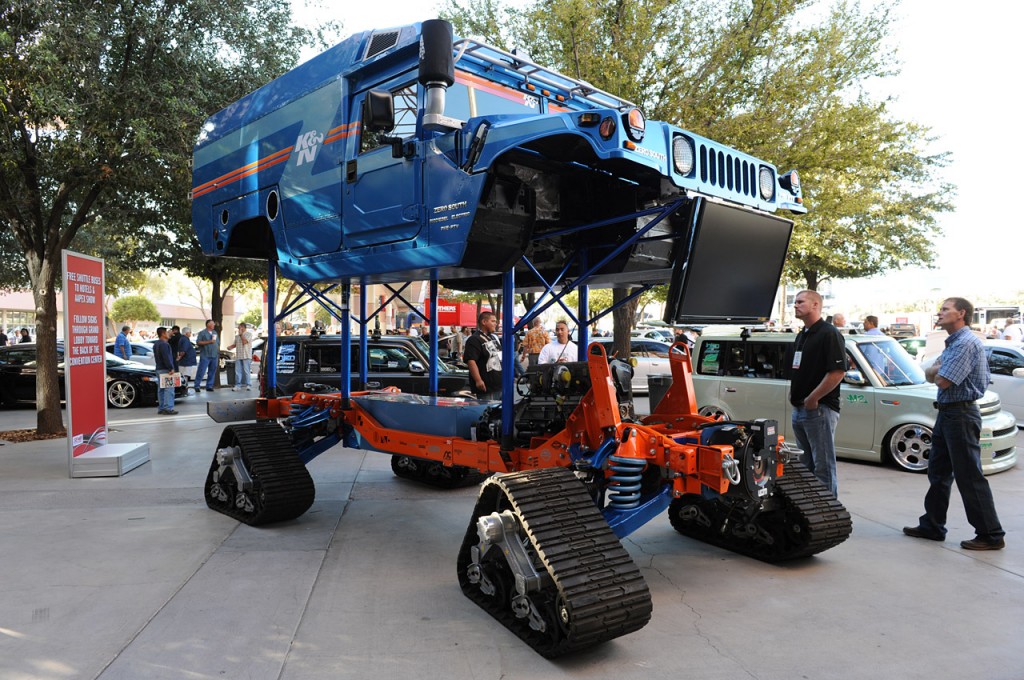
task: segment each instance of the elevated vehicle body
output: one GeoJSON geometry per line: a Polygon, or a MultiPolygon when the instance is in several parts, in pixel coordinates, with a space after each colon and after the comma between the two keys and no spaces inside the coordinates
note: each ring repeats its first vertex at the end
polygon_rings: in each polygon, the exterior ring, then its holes
{"type": "MultiPolygon", "coordinates": [[[[835,437],[838,457],[883,462],[891,458],[903,470],[925,472],[935,418],[936,387],[926,382],[919,364],[893,339],[879,336],[845,335],[849,370],[841,386],[841,416],[835,437]]],[[[784,435],[790,436],[792,408],[789,401],[789,369],[795,335],[782,333],[754,334],[748,340],[736,335],[706,335],[699,340],[695,353],[697,364],[694,380],[698,404],[703,414],[724,414],[729,418],[744,419],[757,412],[777,420],[784,435]]],[[[978,403],[983,417],[981,438],[982,470],[988,474],[1008,469],[1016,464],[1016,429],[1013,416],[1002,406],[998,395],[990,391],[978,403]]]]}
{"type": "MultiPolygon", "coordinates": [[[[220,437],[204,490],[208,506],[252,525],[297,518],[313,503],[314,486],[304,464],[338,444],[392,454],[392,470],[401,477],[446,487],[501,472],[484,483],[456,561],[462,591],[541,654],[559,657],[639,629],[650,619],[650,592],[619,540],[665,511],[678,532],[771,562],[812,555],[844,541],[851,531],[849,512],[797,462],[769,419],[724,424],[696,413],[689,354],[681,344],[668,357],[674,383],[654,414],[640,421],[632,406],[632,369],[589,341],[589,286],[631,285],[639,293],[668,282],[667,322],[764,322],[770,314],[793,224],[779,212],[805,213],[797,173],[779,174],[771,164],[666,123],[648,121],[632,103],[510,53],[470,40],[454,41],[447,22],[429,21],[411,26],[357,34],[216,114],[204,124],[194,151],[193,220],[198,241],[208,255],[267,259],[271,310],[277,273],[295,281],[339,320],[339,393],[312,391],[236,403],[236,413],[210,412],[221,420],[257,419],[257,425],[229,425],[220,437]],[[536,290],[540,297],[518,322],[505,313],[499,334],[508,339],[557,303],[580,331],[577,361],[530,368],[517,380],[512,350],[501,354],[502,398],[496,402],[440,397],[437,304],[439,282],[459,290],[501,290],[503,310],[515,308],[515,291],[536,290]],[[351,307],[352,286],[395,284],[417,279],[430,281],[428,395],[351,389],[368,383],[369,325],[386,303],[369,313],[365,294],[351,307]],[[359,327],[358,368],[348,350],[352,323],[359,327]],[[575,313],[563,300],[573,291],[580,293],[575,313]],[[340,285],[340,305],[324,294],[340,285]]],[[[271,331],[264,356],[268,395],[275,394],[277,339],[271,331]]]]}

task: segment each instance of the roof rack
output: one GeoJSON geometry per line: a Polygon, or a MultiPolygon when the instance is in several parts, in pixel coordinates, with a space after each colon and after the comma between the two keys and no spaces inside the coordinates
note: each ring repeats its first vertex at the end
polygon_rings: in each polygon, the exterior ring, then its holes
{"type": "Polygon", "coordinates": [[[467,38],[455,41],[452,47],[456,50],[455,59],[456,63],[464,56],[470,56],[482,62],[501,69],[509,75],[520,78],[525,83],[537,82],[558,91],[569,99],[577,99],[582,100],[598,108],[609,108],[622,109],[635,108],[636,104],[599,89],[590,84],[536,64],[522,55],[513,54],[493,46],[467,38]]]}

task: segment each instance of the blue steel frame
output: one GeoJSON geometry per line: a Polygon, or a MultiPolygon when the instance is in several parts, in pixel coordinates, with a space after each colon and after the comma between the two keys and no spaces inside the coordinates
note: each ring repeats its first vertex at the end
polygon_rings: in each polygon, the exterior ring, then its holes
{"type": "MultiPolygon", "coordinates": [[[[589,325],[652,288],[655,284],[645,284],[626,298],[592,317],[588,317],[589,287],[585,282],[625,250],[641,240],[651,240],[644,236],[660,222],[681,208],[690,198],[682,197],[663,206],[551,233],[534,239],[549,238],[585,231],[619,221],[654,215],[653,219],[593,265],[588,266],[586,248],[578,250],[551,283],[545,280],[527,257],[523,256],[522,261],[544,285],[545,291],[519,321],[514,321],[515,267],[502,275],[502,447],[511,448],[514,421],[515,349],[515,334],[528,326],[533,319],[555,304],[559,304],[578,326],[578,360],[585,361],[589,337],[589,325]],[[556,292],[555,287],[561,282],[577,257],[583,273],[556,292]],[[565,304],[564,297],[574,290],[579,290],[579,302],[576,315],[565,304]]],[[[341,323],[341,396],[347,402],[351,394],[351,353],[343,350],[350,346],[350,306],[351,284],[347,281],[318,290],[311,284],[297,284],[311,299],[298,301],[274,317],[274,323],[268,324],[267,363],[268,394],[273,394],[276,387],[276,322],[312,301],[318,302],[341,323]],[[339,305],[326,298],[326,294],[338,286],[342,286],[342,300],[339,305]]],[[[359,316],[356,320],[360,327],[360,377],[363,385],[366,381],[367,325],[396,297],[430,324],[429,354],[430,396],[436,398],[438,386],[438,332],[437,313],[438,273],[433,269],[430,280],[430,309],[425,313],[419,312],[402,297],[401,293],[408,287],[408,283],[397,290],[385,284],[392,295],[367,316],[366,311],[366,280],[361,280],[362,290],[359,316]]],[[[276,265],[271,261],[268,273],[268,305],[273,309],[276,286],[276,265]]]]}

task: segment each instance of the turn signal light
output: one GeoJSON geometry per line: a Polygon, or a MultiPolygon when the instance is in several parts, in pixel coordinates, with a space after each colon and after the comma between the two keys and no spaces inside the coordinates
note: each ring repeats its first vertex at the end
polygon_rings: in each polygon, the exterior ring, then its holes
{"type": "Polygon", "coordinates": [[[615,119],[609,116],[604,118],[600,123],[599,132],[600,136],[604,139],[607,140],[611,138],[615,132],[616,128],[616,124],[615,119]]]}

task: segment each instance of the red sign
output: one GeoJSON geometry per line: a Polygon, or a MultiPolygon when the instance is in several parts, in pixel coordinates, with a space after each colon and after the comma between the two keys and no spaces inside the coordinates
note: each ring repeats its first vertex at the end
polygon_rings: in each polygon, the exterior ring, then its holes
{"type": "MultiPolygon", "coordinates": [[[[451,302],[439,297],[437,306],[438,314],[438,325],[442,327],[454,326],[458,327],[467,326],[474,329],[477,324],[477,309],[476,304],[472,303],[451,302]]],[[[424,309],[429,311],[430,300],[426,299],[424,303],[424,309]]],[[[481,306],[481,311],[490,311],[490,305],[481,306]]]]}
{"type": "Polygon", "coordinates": [[[107,444],[105,329],[103,309],[104,287],[104,264],[103,260],[63,250],[64,302],[64,364],[68,425],[69,451],[72,458],[107,444]]]}

